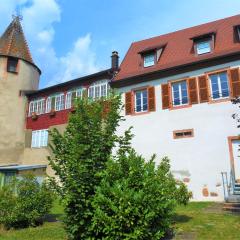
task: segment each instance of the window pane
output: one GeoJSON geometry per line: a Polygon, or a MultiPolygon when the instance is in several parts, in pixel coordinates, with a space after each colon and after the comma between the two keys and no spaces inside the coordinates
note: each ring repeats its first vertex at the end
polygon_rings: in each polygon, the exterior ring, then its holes
{"type": "Polygon", "coordinates": [[[48,130],[37,130],[32,132],[32,142],[31,147],[34,148],[46,147],[48,144],[48,130]]]}
{"type": "Polygon", "coordinates": [[[211,50],[210,41],[207,41],[203,42],[197,43],[197,53],[200,54],[209,53],[211,50]]]}
{"type": "Polygon", "coordinates": [[[68,92],[66,95],[65,109],[66,108],[67,109],[71,108],[71,102],[72,96],[72,92],[68,92]]]}
{"type": "Polygon", "coordinates": [[[135,111],[138,112],[143,112],[148,110],[148,96],[146,88],[145,90],[140,90],[135,92],[135,111]]]}
{"type": "Polygon", "coordinates": [[[154,57],[155,59],[155,54],[147,54],[149,55],[145,55],[144,58],[144,67],[146,67],[154,65],[155,61],[154,57]]]}
{"type": "Polygon", "coordinates": [[[223,97],[227,97],[229,96],[229,92],[228,81],[227,74],[228,73],[224,72],[220,74],[219,74],[221,85],[222,98],[223,97]]]}
{"type": "Polygon", "coordinates": [[[212,98],[215,99],[219,98],[220,96],[219,88],[218,83],[218,76],[219,75],[215,74],[210,76],[211,82],[212,94],[212,98]]]}
{"type": "Polygon", "coordinates": [[[188,98],[187,85],[186,81],[180,81],[182,82],[177,82],[172,84],[173,103],[174,107],[175,106],[186,104],[188,103],[188,98]]]}

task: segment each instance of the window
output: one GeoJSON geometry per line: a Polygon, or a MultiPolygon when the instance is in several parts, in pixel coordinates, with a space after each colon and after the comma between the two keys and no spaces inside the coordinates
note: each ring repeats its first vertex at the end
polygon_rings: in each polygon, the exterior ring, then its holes
{"type": "Polygon", "coordinates": [[[7,65],[7,70],[8,72],[17,73],[18,58],[17,60],[17,58],[9,57],[8,56],[7,65]]]}
{"type": "Polygon", "coordinates": [[[181,82],[172,83],[172,94],[173,102],[173,106],[177,106],[184,105],[188,104],[188,98],[187,85],[186,81],[179,81],[181,82]]]}
{"type": "Polygon", "coordinates": [[[155,63],[155,53],[151,53],[144,55],[143,59],[144,57],[144,67],[146,67],[153,66],[155,63]]]}
{"type": "Polygon", "coordinates": [[[52,97],[48,97],[46,101],[46,113],[49,113],[51,110],[52,101],[52,97]]]}
{"type": "Polygon", "coordinates": [[[193,137],[194,135],[193,129],[187,129],[185,130],[181,130],[173,131],[173,137],[174,139],[185,138],[193,137]]]}
{"type": "Polygon", "coordinates": [[[235,27],[234,25],[234,39],[236,42],[240,42],[240,25],[236,25],[235,27]]]}
{"type": "Polygon", "coordinates": [[[102,80],[104,81],[99,81],[94,83],[89,87],[88,92],[88,97],[93,99],[97,99],[102,97],[106,97],[108,94],[109,88],[108,81],[102,80]]]}
{"type": "Polygon", "coordinates": [[[229,86],[227,72],[220,72],[222,73],[214,74],[210,75],[210,82],[211,87],[212,99],[217,99],[229,97],[229,86]]]}
{"type": "Polygon", "coordinates": [[[64,108],[64,94],[59,94],[55,96],[55,110],[58,111],[65,109],[64,108]]]}
{"type": "Polygon", "coordinates": [[[65,109],[70,109],[72,104],[71,105],[72,97],[72,92],[68,92],[66,95],[65,105],[65,109]]]}
{"type": "Polygon", "coordinates": [[[46,129],[42,130],[40,130],[32,131],[32,140],[31,147],[33,148],[37,148],[46,147],[48,144],[48,130],[46,129]]]}
{"type": "Polygon", "coordinates": [[[211,52],[211,42],[210,40],[206,40],[206,41],[197,42],[196,45],[197,54],[199,55],[211,52]]]}
{"type": "Polygon", "coordinates": [[[147,89],[145,89],[141,90],[135,91],[135,112],[137,113],[141,112],[145,112],[148,111],[148,93],[147,89]]]}
{"type": "Polygon", "coordinates": [[[30,116],[34,113],[39,114],[37,115],[45,113],[44,112],[45,103],[45,99],[38,99],[40,100],[35,100],[30,102],[29,107],[29,116],[30,116]]]}
{"type": "Polygon", "coordinates": [[[84,88],[83,90],[83,88],[79,88],[79,89],[72,91],[68,92],[66,95],[65,105],[65,109],[70,109],[72,106],[72,96],[75,95],[77,99],[78,97],[82,98],[84,88]],[[76,93],[76,95],[74,94],[72,93],[76,93]]]}

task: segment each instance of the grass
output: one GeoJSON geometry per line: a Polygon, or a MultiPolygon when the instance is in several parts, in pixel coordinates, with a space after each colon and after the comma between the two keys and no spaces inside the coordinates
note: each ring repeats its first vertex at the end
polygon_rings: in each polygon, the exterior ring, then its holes
{"type": "MultiPolygon", "coordinates": [[[[216,239],[221,240],[234,240],[240,239],[240,215],[234,215],[223,212],[220,204],[216,203],[194,202],[185,207],[183,206],[177,208],[177,212],[174,219],[175,235],[174,239],[188,240],[192,239],[203,240],[212,240],[216,239]]],[[[63,226],[61,222],[45,222],[42,227],[30,228],[19,230],[12,230],[8,231],[0,230],[0,240],[62,240],[67,239],[63,226]]],[[[56,200],[51,212],[53,214],[58,218],[63,213],[63,209],[56,200]]]]}
{"type": "Polygon", "coordinates": [[[175,218],[175,227],[176,235],[174,239],[180,239],[185,240],[189,239],[206,240],[206,239],[211,240],[217,239],[220,240],[234,240],[240,239],[240,215],[235,215],[227,213],[222,210],[222,205],[217,203],[203,202],[195,202],[197,203],[192,202],[186,207],[182,206],[177,208],[177,214],[175,218]]]}

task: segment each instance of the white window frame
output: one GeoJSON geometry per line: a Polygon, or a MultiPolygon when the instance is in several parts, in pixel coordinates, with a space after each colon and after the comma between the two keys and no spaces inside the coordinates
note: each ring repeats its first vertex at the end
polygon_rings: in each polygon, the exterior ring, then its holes
{"type": "Polygon", "coordinates": [[[65,104],[65,97],[64,93],[59,93],[61,94],[58,94],[54,96],[55,98],[55,111],[59,111],[64,110],[65,104]]]}
{"type": "Polygon", "coordinates": [[[134,101],[135,99],[134,104],[135,104],[134,107],[134,112],[137,113],[148,112],[148,107],[149,109],[148,102],[148,89],[146,88],[142,89],[136,90],[134,92],[134,101]],[[137,92],[141,92],[141,102],[140,107],[141,105],[141,110],[139,111],[137,111],[137,99],[136,94],[137,92]],[[143,91],[146,91],[147,95],[147,109],[145,110],[143,110],[143,91]]]}
{"type": "Polygon", "coordinates": [[[38,115],[43,114],[45,111],[45,99],[43,98],[39,99],[37,99],[30,102],[29,105],[29,114],[27,115],[31,116],[34,112],[35,113],[38,115]]]}
{"type": "Polygon", "coordinates": [[[51,104],[52,100],[52,96],[49,96],[46,101],[46,106],[45,113],[49,113],[51,110],[51,106],[52,102],[51,104]]]}
{"type": "Polygon", "coordinates": [[[149,67],[155,65],[155,52],[151,53],[148,53],[144,54],[143,58],[144,66],[145,67],[149,67]],[[148,57],[153,57],[153,61],[150,62],[149,60],[149,62],[147,61],[148,57]]]}
{"type": "Polygon", "coordinates": [[[72,104],[72,91],[70,91],[66,93],[65,102],[65,109],[70,109],[72,104]]]}
{"type": "Polygon", "coordinates": [[[213,73],[215,74],[210,74],[209,77],[211,93],[211,99],[213,100],[226,99],[230,97],[230,88],[229,79],[227,71],[222,71],[224,72],[213,73]],[[225,97],[222,96],[222,89],[220,77],[220,73],[221,75],[222,73],[226,73],[227,81],[228,91],[229,95],[225,97]],[[213,94],[212,83],[211,75],[212,77],[213,75],[217,75],[217,83],[219,91],[219,97],[217,98],[213,98],[213,94]]]}
{"type": "Polygon", "coordinates": [[[93,83],[93,84],[89,86],[88,91],[88,97],[92,99],[98,99],[102,97],[106,97],[108,96],[109,88],[108,80],[101,80],[103,81],[98,81],[93,83]]]}
{"type": "Polygon", "coordinates": [[[196,51],[198,55],[207,54],[205,53],[210,53],[212,50],[211,41],[213,40],[206,40],[202,41],[196,42],[196,51]],[[210,48],[200,48],[201,45],[205,44],[208,43],[209,47],[210,48]]]}
{"type": "Polygon", "coordinates": [[[47,147],[48,145],[48,129],[40,129],[42,130],[38,130],[32,131],[32,135],[31,148],[40,148],[47,147]]]}
{"type": "Polygon", "coordinates": [[[180,106],[188,105],[189,103],[189,95],[187,82],[186,80],[183,80],[179,81],[171,83],[171,88],[172,98],[172,102],[173,106],[177,106],[175,107],[180,106]],[[178,87],[179,94],[179,98],[180,104],[178,105],[177,104],[175,105],[174,102],[175,102],[174,99],[174,92],[173,85],[176,85],[174,84],[179,84],[178,87]],[[188,100],[187,103],[182,103],[183,97],[182,92],[182,88],[181,84],[182,82],[186,82],[187,99],[188,100]]]}
{"type": "Polygon", "coordinates": [[[84,88],[80,88],[73,90],[69,91],[66,93],[65,102],[65,109],[70,109],[72,106],[72,93],[75,92],[76,94],[76,98],[82,98],[83,94],[84,88]]]}

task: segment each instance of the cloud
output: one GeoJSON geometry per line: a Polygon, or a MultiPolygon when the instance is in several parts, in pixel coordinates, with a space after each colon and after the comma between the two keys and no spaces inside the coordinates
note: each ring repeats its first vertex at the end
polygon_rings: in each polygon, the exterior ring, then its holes
{"type": "Polygon", "coordinates": [[[23,17],[23,26],[26,37],[29,44],[32,55],[35,62],[39,67],[42,70],[41,85],[43,87],[70,80],[74,78],[95,72],[100,69],[96,65],[95,55],[91,48],[91,35],[89,34],[78,38],[73,45],[72,49],[62,56],[57,56],[53,43],[55,36],[54,23],[61,22],[61,8],[56,0],[0,0],[0,12],[2,19],[6,19],[5,21],[0,23],[0,28],[4,30],[9,22],[13,13],[17,9],[21,9],[21,13],[23,17]]]}
{"type": "Polygon", "coordinates": [[[60,64],[62,71],[58,76],[58,78],[61,82],[69,80],[77,77],[95,72],[99,70],[95,63],[96,57],[95,59],[95,55],[91,49],[91,36],[92,35],[88,34],[86,36],[78,38],[73,47],[66,55],[66,56],[60,58],[60,64]]]}

